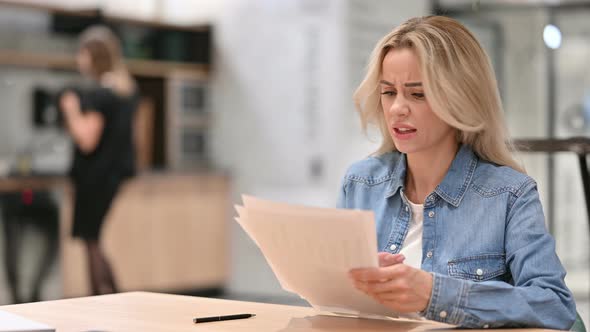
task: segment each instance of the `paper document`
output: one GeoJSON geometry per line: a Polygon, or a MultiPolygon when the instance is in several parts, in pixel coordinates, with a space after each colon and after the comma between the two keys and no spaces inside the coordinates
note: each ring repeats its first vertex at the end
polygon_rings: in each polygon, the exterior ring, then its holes
{"type": "Polygon", "coordinates": [[[47,325],[33,321],[32,321],[21,316],[4,311],[0,311],[0,332],[55,332],[55,329],[47,325]]]}
{"type": "Polygon", "coordinates": [[[399,314],[384,306],[355,288],[348,276],[348,271],[354,268],[378,266],[377,247],[373,211],[368,211],[307,207],[269,201],[243,195],[244,206],[235,206],[239,216],[236,220],[258,246],[275,274],[283,289],[297,294],[307,301],[316,309],[344,315],[380,318],[395,317],[418,318],[418,314],[399,314]]]}

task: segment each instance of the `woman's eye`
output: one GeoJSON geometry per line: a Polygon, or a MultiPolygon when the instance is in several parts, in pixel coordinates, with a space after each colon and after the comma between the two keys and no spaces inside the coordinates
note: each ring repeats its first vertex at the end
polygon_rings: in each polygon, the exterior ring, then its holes
{"type": "Polygon", "coordinates": [[[417,99],[421,100],[425,98],[425,97],[424,93],[414,93],[411,95],[417,99]]]}
{"type": "Polygon", "coordinates": [[[392,96],[396,95],[396,92],[394,91],[383,91],[381,94],[383,95],[392,96]]]}

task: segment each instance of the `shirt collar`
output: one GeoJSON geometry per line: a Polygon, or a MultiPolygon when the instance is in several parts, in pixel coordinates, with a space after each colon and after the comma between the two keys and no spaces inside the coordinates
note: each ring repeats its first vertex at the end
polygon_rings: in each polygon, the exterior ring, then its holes
{"type": "Polygon", "coordinates": [[[403,188],[405,180],[406,172],[406,154],[402,153],[399,158],[395,167],[393,171],[391,180],[389,188],[386,192],[386,199],[396,194],[400,188],[403,188]]]}
{"type": "MultiPolygon", "coordinates": [[[[477,163],[478,158],[469,146],[464,144],[460,148],[455,157],[447,173],[440,184],[435,188],[434,192],[443,199],[453,206],[458,207],[472,179],[477,163]]],[[[407,160],[405,154],[401,154],[396,166],[395,166],[389,188],[386,193],[386,199],[398,193],[399,189],[404,187],[407,168],[407,160]]]]}

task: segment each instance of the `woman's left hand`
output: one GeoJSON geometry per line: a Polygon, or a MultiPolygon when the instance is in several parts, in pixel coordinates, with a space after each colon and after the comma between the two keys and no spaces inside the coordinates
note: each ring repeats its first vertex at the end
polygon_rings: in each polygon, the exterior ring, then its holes
{"type": "Polygon", "coordinates": [[[398,263],[390,266],[383,266],[376,268],[361,268],[351,270],[349,274],[356,288],[370,296],[380,303],[396,311],[405,313],[422,311],[426,309],[429,304],[433,282],[433,278],[431,274],[425,271],[411,267],[402,263],[398,263]]]}

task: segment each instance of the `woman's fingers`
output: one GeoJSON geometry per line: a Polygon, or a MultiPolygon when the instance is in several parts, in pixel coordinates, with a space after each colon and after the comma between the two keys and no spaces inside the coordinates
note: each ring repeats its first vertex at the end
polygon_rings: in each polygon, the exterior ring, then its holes
{"type": "Polygon", "coordinates": [[[410,287],[405,279],[389,279],[389,280],[378,282],[355,282],[355,287],[360,290],[366,293],[378,295],[384,293],[397,293],[410,291],[410,287]]]}
{"type": "Polygon", "coordinates": [[[371,282],[382,281],[391,279],[398,278],[409,272],[410,267],[406,265],[402,264],[397,264],[378,268],[368,268],[354,269],[349,272],[349,275],[353,280],[367,282],[371,282]]]}
{"type": "Polygon", "coordinates": [[[78,98],[73,92],[69,91],[65,93],[64,93],[62,97],[61,98],[61,104],[62,110],[68,111],[75,108],[79,107],[79,102],[78,98]]]}
{"type": "Polygon", "coordinates": [[[386,280],[390,275],[390,270],[381,268],[386,268],[391,267],[395,265],[400,264],[405,260],[405,256],[401,254],[392,254],[384,252],[378,253],[379,268],[363,268],[353,269],[349,272],[349,276],[353,279],[358,279],[363,281],[380,280],[386,280]]]}
{"type": "Polygon", "coordinates": [[[405,260],[405,256],[401,254],[393,254],[385,252],[379,252],[378,255],[379,265],[380,267],[384,267],[393,265],[401,263],[405,260]]]}
{"type": "Polygon", "coordinates": [[[368,268],[354,269],[349,272],[349,276],[355,281],[365,282],[385,280],[390,279],[389,274],[390,274],[387,267],[383,268],[368,268]]]}
{"type": "Polygon", "coordinates": [[[410,267],[404,264],[397,264],[387,267],[352,270],[350,274],[356,288],[370,296],[379,302],[395,310],[406,312],[419,311],[424,310],[428,305],[432,288],[433,279],[430,273],[410,267]]]}

